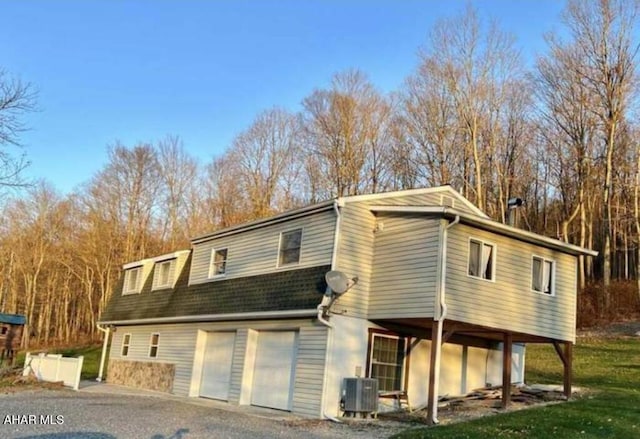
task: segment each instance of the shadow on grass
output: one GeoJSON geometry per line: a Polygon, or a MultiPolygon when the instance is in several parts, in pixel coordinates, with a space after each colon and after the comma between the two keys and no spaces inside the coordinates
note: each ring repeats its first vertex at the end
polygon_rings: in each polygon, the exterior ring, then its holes
{"type": "Polygon", "coordinates": [[[444,426],[408,430],[394,437],[397,438],[463,438],[477,439],[490,437],[511,438],[603,438],[640,438],[640,392],[630,396],[627,392],[609,392],[585,397],[575,401],[522,410],[478,419],[468,422],[444,426]]]}

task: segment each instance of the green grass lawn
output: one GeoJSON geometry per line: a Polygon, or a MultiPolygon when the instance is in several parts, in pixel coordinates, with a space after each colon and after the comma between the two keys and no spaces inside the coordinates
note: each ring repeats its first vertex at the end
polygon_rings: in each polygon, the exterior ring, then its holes
{"type": "MultiPolygon", "coordinates": [[[[569,402],[528,409],[477,419],[469,422],[443,426],[409,429],[395,437],[400,438],[598,438],[640,438],[640,338],[619,337],[615,338],[598,338],[580,339],[574,349],[574,385],[591,390],[569,402]]],[[[562,384],[562,365],[552,346],[542,345],[528,345],[526,355],[526,382],[562,384]]]]}

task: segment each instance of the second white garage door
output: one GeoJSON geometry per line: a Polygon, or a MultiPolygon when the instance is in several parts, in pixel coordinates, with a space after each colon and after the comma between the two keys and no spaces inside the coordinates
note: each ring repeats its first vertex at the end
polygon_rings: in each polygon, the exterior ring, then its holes
{"type": "Polygon", "coordinates": [[[286,410],[291,410],[295,369],[295,362],[297,350],[297,332],[291,331],[261,331],[258,336],[258,340],[255,360],[251,401],[253,405],[286,410]]]}
{"type": "Polygon", "coordinates": [[[212,332],[207,334],[207,338],[200,389],[200,396],[204,397],[224,400],[228,399],[233,353],[235,342],[235,332],[212,332]]]}

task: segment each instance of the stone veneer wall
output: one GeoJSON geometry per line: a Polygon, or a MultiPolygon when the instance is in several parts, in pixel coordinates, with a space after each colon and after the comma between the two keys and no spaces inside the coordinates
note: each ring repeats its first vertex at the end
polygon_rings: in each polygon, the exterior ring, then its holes
{"type": "Polygon", "coordinates": [[[169,363],[129,361],[113,359],[109,361],[107,376],[107,383],[124,385],[126,386],[170,393],[172,391],[175,372],[175,365],[169,363]]]}

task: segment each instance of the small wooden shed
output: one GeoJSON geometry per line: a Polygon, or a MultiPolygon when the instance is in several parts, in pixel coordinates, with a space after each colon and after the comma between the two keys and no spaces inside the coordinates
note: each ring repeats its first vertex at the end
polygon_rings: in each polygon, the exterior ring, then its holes
{"type": "Polygon", "coordinates": [[[23,329],[26,322],[26,317],[23,315],[0,313],[0,365],[6,361],[7,361],[12,365],[15,360],[15,353],[19,347],[23,329]]]}

